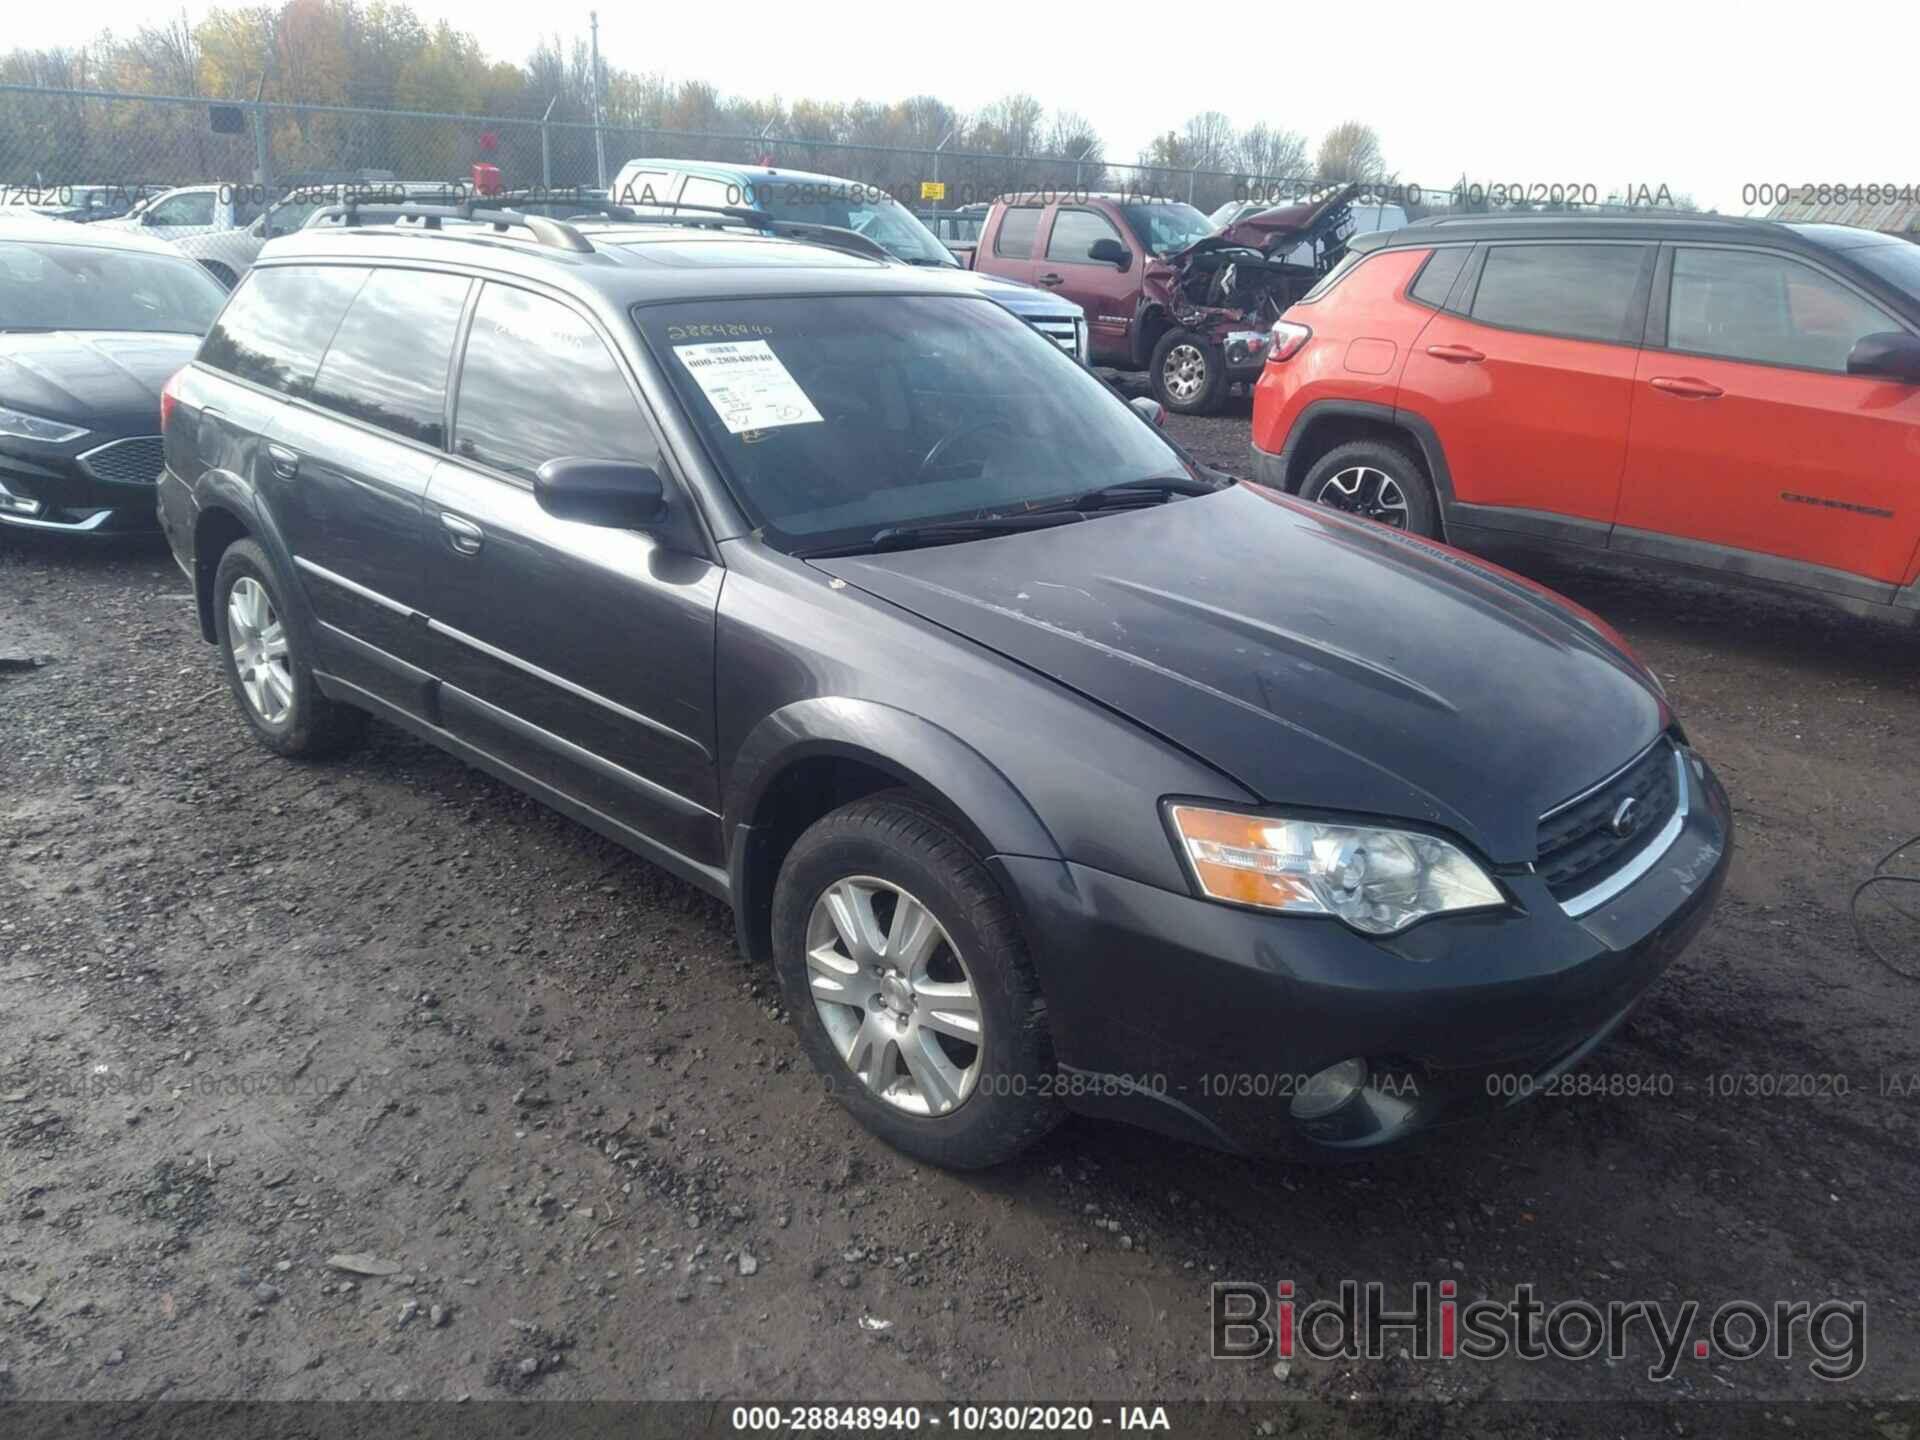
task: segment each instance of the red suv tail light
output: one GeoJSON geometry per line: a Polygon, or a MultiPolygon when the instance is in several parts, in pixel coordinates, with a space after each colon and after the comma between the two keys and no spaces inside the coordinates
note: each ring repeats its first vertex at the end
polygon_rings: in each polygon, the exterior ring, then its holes
{"type": "Polygon", "coordinates": [[[1269,364],[1285,361],[1298,351],[1312,335],[1310,327],[1280,319],[1271,327],[1271,345],[1266,359],[1269,364]]]}
{"type": "Polygon", "coordinates": [[[181,377],[184,373],[184,367],[169,378],[162,388],[160,395],[160,426],[163,436],[166,431],[178,398],[178,389],[181,377]]]}

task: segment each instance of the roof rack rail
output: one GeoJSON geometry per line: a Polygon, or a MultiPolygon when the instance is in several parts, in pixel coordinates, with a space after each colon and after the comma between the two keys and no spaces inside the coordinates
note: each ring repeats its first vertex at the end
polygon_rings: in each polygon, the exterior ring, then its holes
{"type": "Polygon", "coordinates": [[[441,220],[452,219],[488,225],[498,233],[513,228],[525,228],[540,246],[576,253],[594,253],[594,246],[568,223],[510,209],[486,207],[471,199],[458,206],[395,204],[390,202],[367,204],[351,201],[319,210],[312,219],[324,221],[337,217],[342,225],[350,226],[418,218],[427,229],[441,230],[441,220]]]}
{"type": "Polygon", "coordinates": [[[671,211],[637,210],[631,207],[609,204],[588,215],[578,215],[573,219],[603,218],[624,223],[675,224],[698,228],[725,228],[729,223],[747,226],[768,234],[817,243],[875,259],[892,260],[892,254],[874,240],[848,228],[812,222],[782,220],[762,210],[746,207],[678,205],[671,211]]]}

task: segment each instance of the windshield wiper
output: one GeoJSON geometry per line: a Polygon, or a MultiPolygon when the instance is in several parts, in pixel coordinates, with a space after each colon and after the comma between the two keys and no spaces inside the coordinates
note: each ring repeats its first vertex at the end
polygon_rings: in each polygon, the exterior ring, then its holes
{"type": "Polygon", "coordinates": [[[1174,496],[1195,496],[1212,493],[1223,487],[1189,475],[1173,475],[1116,483],[1035,507],[1028,514],[1048,514],[1060,511],[1085,512],[1162,503],[1174,496]]]}
{"type": "Polygon", "coordinates": [[[824,549],[801,552],[800,558],[811,559],[888,551],[962,542],[995,535],[1048,528],[1078,522],[1085,517],[1073,510],[1048,509],[906,526],[889,526],[876,531],[865,540],[824,549]]]}

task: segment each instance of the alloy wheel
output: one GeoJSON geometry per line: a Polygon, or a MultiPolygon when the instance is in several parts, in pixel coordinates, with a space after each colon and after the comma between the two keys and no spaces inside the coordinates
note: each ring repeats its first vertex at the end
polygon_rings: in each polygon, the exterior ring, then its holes
{"type": "Polygon", "coordinates": [[[1409,510],[1406,496],[1399,483],[1389,474],[1373,466],[1357,465],[1343,469],[1328,479],[1317,498],[1319,503],[1402,530],[1409,529],[1409,510]]]}
{"type": "Polygon", "coordinates": [[[897,885],[876,877],[842,878],[820,894],[810,914],[806,942],[809,985],[819,1018],[850,1071],[874,1097],[910,1115],[946,1115],[966,1100],[979,1078],[984,1038],[982,1010],[970,973],[945,929],[921,901],[897,885]]]}
{"type": "Polygon", "coordinates": [[[293,685],[284,626],[265,587],[249,575],[237,579],[229,593],[227,612],[229,647],[245,698],[257,716],[267,724],[280,724],[292,709],[293,685]]]}
{"type": "Polygon", "coordinates": [[[1206,382],[1207,374],[1207,360],[1198,346],[1183,342],[1169,348],[1162,366],[1162,380],[1168,395],[1183,403],[1192,400],[1200,394],[1206,382]]]}

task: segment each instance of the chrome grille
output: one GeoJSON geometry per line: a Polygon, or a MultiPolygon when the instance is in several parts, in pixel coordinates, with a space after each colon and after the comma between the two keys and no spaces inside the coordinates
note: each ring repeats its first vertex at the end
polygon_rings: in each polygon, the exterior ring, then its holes
{"type": "Polygon", "coordinates": [[[1658,835],[1681,801],[1673,745],[1665,736],[1634,761],[1606,781],[1549,812],[1539,823],[1537,870],[1556,899],[1566,900],[1599,884],[1626,865],[1658,835]],[[1626,834],[1619,834],[1613,821],[1630,800],[1635,822],[1626,834]]]}
{"type": "Polygon", "coordinates": [[[156,482],[164,465],[164,441],[159,435],[116,440],[77,457],[81,469],[94,479],[114,483],[151,485],[156,482]]]}
{"type": "Polygon", "coordinates": [[[1065,352],[1076,359],[1084,359],[1079,353],[1077,327],[1071,318],[1044,318],[1029,321],[1033,328],[1052,341],[1065,352]]]}

